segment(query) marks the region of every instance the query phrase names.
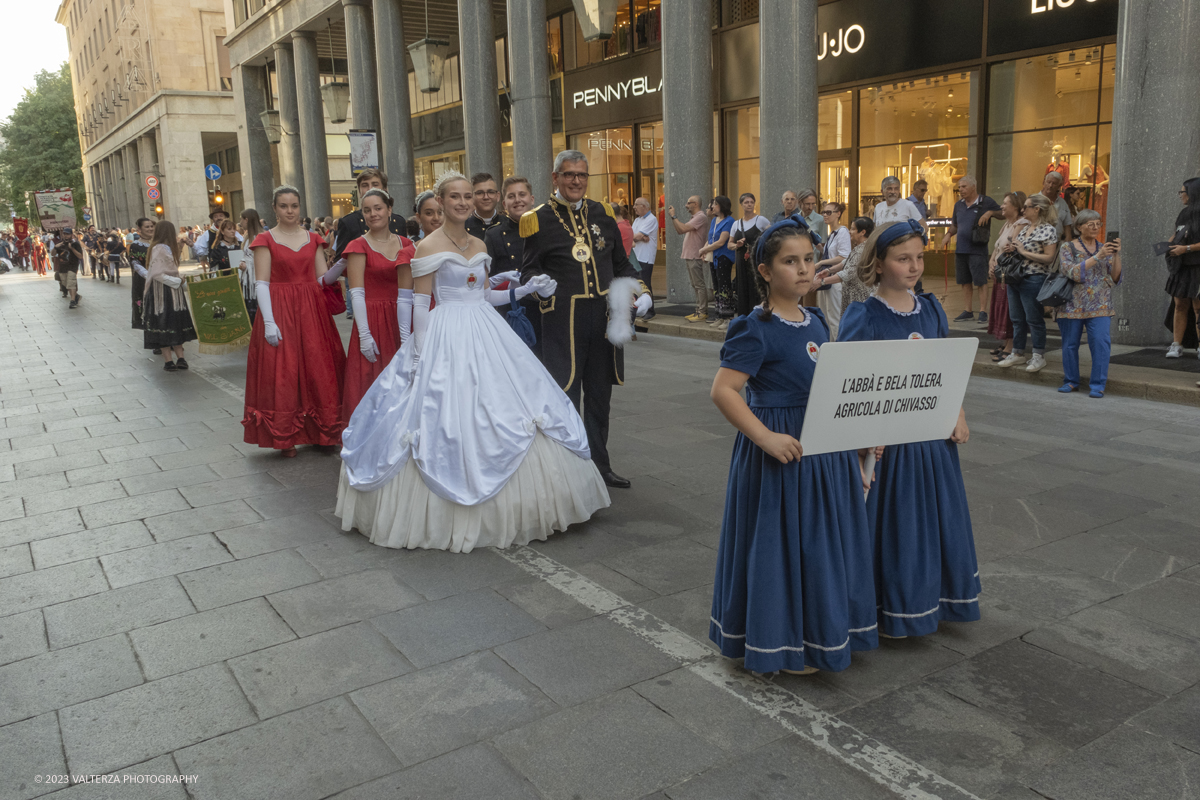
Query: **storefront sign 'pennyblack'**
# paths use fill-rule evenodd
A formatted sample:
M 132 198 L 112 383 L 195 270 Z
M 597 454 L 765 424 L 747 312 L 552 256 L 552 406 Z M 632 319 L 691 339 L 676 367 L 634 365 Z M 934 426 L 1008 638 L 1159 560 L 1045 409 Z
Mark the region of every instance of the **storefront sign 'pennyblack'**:
M 658 92 L 662 90 L 662 79 L 658 80 L 657 85 L 652 85 L 648 77 L 643 76 L 621 82 L 611 83 L 601 86 L 580 90 L 573 92 L 571 101 L 573 110 L 582 106 L 594 106 L 599 104 L 630 97 L 635 97 Z
M 661 119 L 662 66 L 662 56 L 658 50 L 630 58 L 618 59 L 565 75 L 563 88 L 566 110 L 567 127 L 574 130 L 585 129 L 596 130 L 638 122 Z

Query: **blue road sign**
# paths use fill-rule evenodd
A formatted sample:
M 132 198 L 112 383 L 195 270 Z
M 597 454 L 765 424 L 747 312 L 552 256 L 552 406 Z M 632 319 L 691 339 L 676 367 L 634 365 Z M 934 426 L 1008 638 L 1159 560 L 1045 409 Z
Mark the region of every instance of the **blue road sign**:
M 215 164 L 208 164 L 205 168 L 205 175 L 208 180 L 218 180 L 223 174 L 219 166 Z

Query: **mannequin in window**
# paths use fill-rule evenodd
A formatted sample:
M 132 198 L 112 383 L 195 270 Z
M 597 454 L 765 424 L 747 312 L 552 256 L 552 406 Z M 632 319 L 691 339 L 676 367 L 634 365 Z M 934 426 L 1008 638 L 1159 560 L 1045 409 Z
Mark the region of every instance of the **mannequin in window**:
M 1063 154 L 1063 146 L 1057 144 L 1052 147 L 1050 163 L 1047 166 L 1045 174 L 1053 172 L 1058 172 L 1062 175 L 1063 181 L 1061 189 L 1064 190 L 1071 185 L 1069 173 L 1070 171 L 1069 158 Z
M 1106 217 L 1107 195 L 1107 186 L 1109 182 L 1109 175 L 1102 166 L 1097 163 L 1096 146 L 1092 145 L 1089 149 L 1089 155 L 1088 162 L 1081 171 L 1081 178 L 1092 188 L 1089 207 L 1101 214 L 1102 222 Z

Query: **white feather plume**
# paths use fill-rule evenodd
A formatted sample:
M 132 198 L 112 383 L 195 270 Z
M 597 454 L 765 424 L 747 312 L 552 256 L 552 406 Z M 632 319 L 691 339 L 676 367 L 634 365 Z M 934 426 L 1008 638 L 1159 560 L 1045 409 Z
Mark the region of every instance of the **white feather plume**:
M 614 346 L 621 347 L 632 341 L 633 332 L 632 325 L 633 306 L 634 300 L 640 291 L 639 283 L 635 279 L 624 277 L 612 279 L 608 292 L 609 318 L 607 329 L 607 337 Z

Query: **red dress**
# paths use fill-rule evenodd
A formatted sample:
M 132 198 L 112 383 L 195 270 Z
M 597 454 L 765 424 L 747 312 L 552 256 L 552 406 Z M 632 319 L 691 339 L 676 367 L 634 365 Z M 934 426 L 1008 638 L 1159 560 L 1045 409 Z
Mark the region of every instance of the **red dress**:
M 364 235 L 352 241 L 344 250 L 344 254 L 362 253 L 367 256 L 364 283 L 368 327 L 380 353 L 373 364 L 361 354 L 357 320 L 352 329 L 348 349 L 342 405 L 342 422 L 346 425 L 363 396 L 400 348 L 401 342 L 397 313 L 398 283 L 397 267 L 408 268 L 415 251 L 413 243 L 405 237 L 400 237 L 401 246 L 395 260 L 390 260 L 370 246 Z
M 271 252 L 270 297 L 273 316 L 282 338 L 275 348 L 265 341 L 263 314 L 256 315 L 248 355 L 244 419 L 244 441 L 266 448 L 286 449 L 299 444 L 340 445 L 342 428 L 341 398 L 345 359 L 340 337 L 326 306 L 314 269 L 316 251 L 325 245 L 316 233 L 309 233 L 308 241 L 298 252 L 276 242 L 268 230 L 253 240 L 251 248 L 265 247 Z

